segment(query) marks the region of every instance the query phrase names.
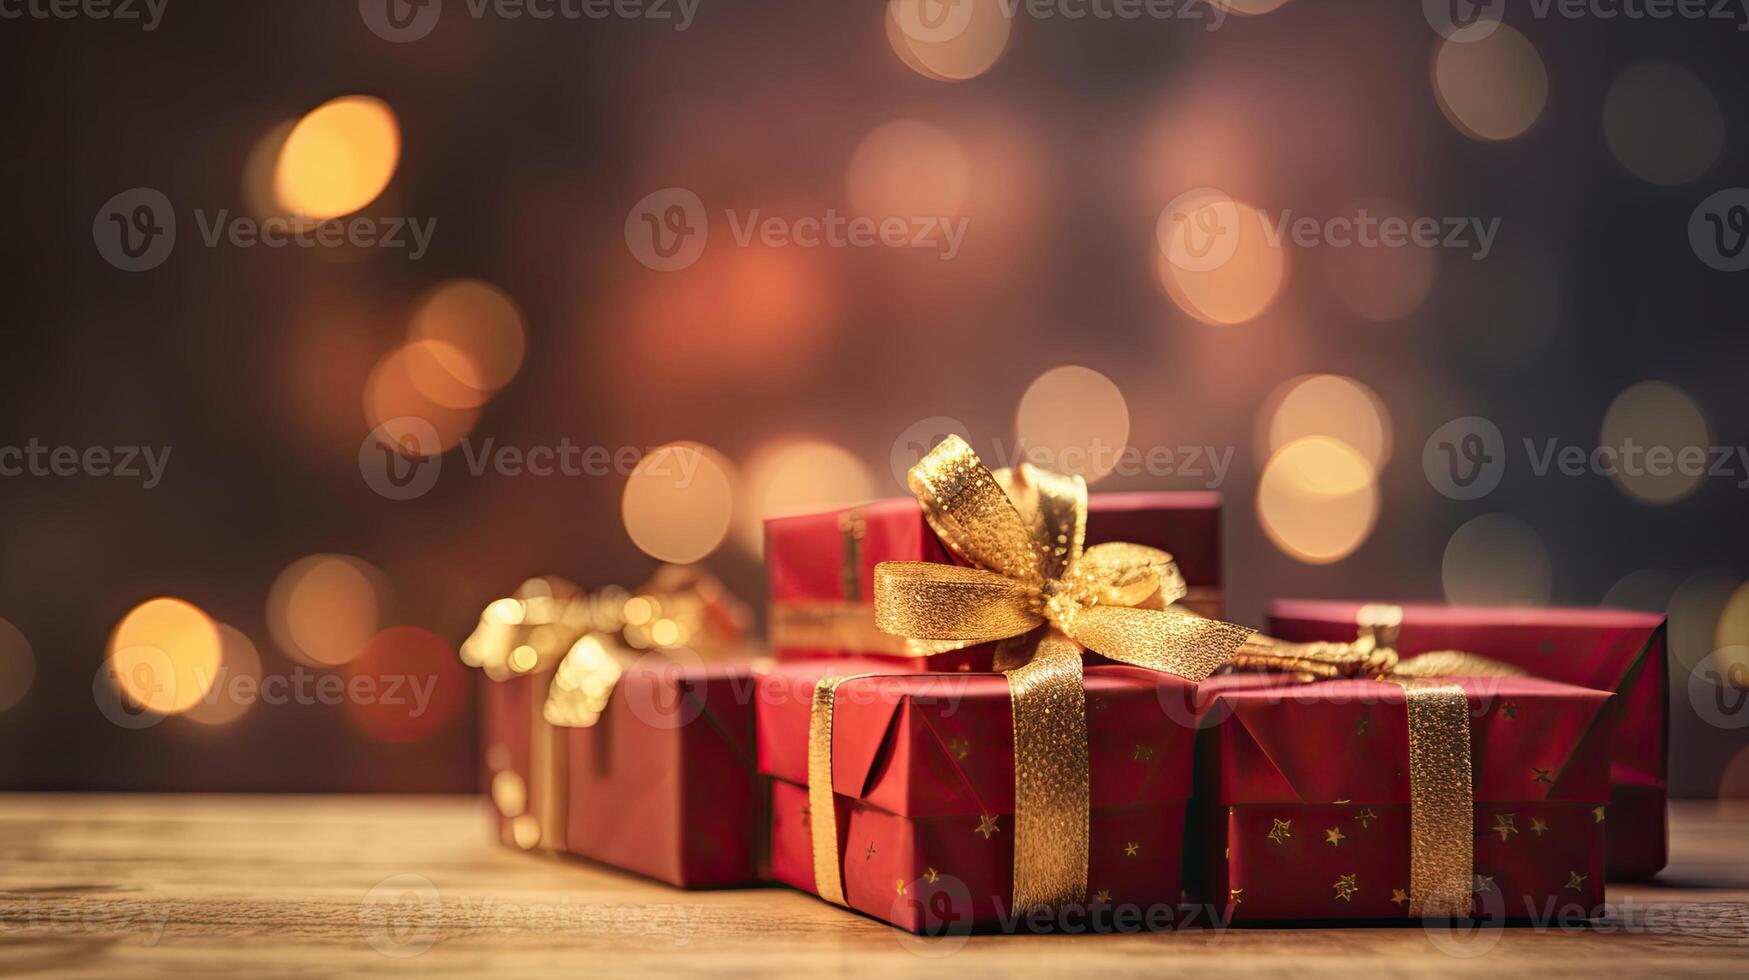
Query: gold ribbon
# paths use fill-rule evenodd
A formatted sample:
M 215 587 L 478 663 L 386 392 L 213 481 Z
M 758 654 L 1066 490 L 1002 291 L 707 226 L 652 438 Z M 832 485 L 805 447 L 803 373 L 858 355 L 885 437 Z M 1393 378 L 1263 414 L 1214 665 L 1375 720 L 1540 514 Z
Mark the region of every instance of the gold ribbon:
M 1014 906 L 1018 911 L 1085 901 L 1090 806 L 1082 657 L 1085 648 L 1117 661 L 1200 681 L 1228 660 L 1253 632 L 1172 607 L 1188 590 L 1171 555 L 1153 548 L 1117 542 L 1084 547 L 1088 498 L 1084 481 L 1023 464 L 1015 469 L 988 470 L 962 438 L 950 435 L 910 470 L 908 483 L 932 529 L 951 553 L 971 567 L 924 562 L 882 562 L 874 569 L 874 621 L 881 631 L 941 650 L 998 640 L 997 666 L 1007 677 L 1011 695 L 1015 759 Z M 833 816 L 815 807 L 813 814 L 817 891 L 840 893 L 835 823 L 829 836 L 818 825 Z M 816 686 L 815 723 L 810 726 L 810 760 L 823 755 L 829 770 L 831 701 Z
M 1469 916 L 1472 898 L 1474 797 L 1468 697 L 1463 687 L 1445 678 L 1464 676 L 1527 676 L 1524 670 L 1477 655 L 1455 651 L 1430 652 L 1404 660 L 1394 650 L 1401 611 L 1397 606 L 1366 606 L 1359 613 L 1360 638 L 1353 642 L 1290 643 L 1259 634 L 1243 645 L 1233 658 L 1235 666 L 1288 670 L 1305 680 L 1365 677 L 1398 685 L 1405 691 L 1410 784 L 1411 862 L 1408 916 L 1438 918 Z

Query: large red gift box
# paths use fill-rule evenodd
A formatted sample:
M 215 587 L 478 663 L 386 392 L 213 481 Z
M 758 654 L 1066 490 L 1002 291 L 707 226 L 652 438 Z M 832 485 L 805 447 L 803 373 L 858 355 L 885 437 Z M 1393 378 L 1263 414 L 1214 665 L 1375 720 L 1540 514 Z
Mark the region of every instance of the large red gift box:
M 768 519 L 765 523 L 765 555 L 771 592 L 771 641 L 779 660 L 873 655 L 889 660 L 888 670 L 988 670 L 993 645 L 987 644 L 926 657 L 905 656 L 906 641 L 876 631 L 872 608 L 874 566 L 883 561 L 955 562 L 929 526 L 916 499 L 895 498 L 841 511 Z M 1158 548 L 1173 555 L 1191 592 L 1177 604 L 1215 619 L 1223 615 L 1220 521 L 1221 495 L 1213 492 L 1127 492 L 1089 496 L 1085 544 L 1122 541 Z
M 831 761 L 835 815 L 810 812 L 808 791 L 809 725 L 815 680 L 845 673 L 845 665 L 816 662 L 783 663 L 760 679 L 759 765 L 772 780 L 771 877 L 816 895 L 812 820 L 835 819 L 843 894 L 849 907 L 910 931 L 933 932 L 975 928 L 1038 929 L 1012 907 L 1015 769 L 1009 685 L 1004 675 L 984 673 L 891 674 L 848 680 L 836 688 Z M 1172 677 L 1126 666 L 1094 666 L 1085 670 L 1091 812 L 1087 906 L 1079 914 L 1133 907 L 1136 921 L 1169 920 L 1180 898 L 1184 815 L 1190 788 L 1195 724 L 1174 722 L 1170 705 L 1189 705 L 1191 684 Z
M 1406 918 L 1411 902 L 1411 790 L 1408 710 L 1404 688 L 1395 683 L 1355 679 L 1281 685 L 1238 675 L 1206 682 L 1208 722 L 1198 753 L 1198 839 L 1191 846 L 1201 857 L 1199 893 L 1238 922 Z M 1603 900 L 1606 804 L 1613 715 L 1609 693 L 1533 678 L 1452 678 L 1468 698 L 1473 793 L 1473 909 L 1479 918 L 1516 920 L 1595 916 Z
M 482 731 L 490 792 L 500 818 L 500 835 L 507 843 L 579 856 L 682 887 L 705 888 L 752 884 L 762 880 L 766 823 L 764 780 L 757 774 L 754 722 L 754 669 L 748 664 L 685 665 L 667 654 L 650 653 L 624 671 L 596 723 L 586 728 L 550 724 L 541 716 L 554 671 L 546 670 L 485 682 Z
M 1615 746 L 1610 768 L 1610 795 L 1606 826 L 1609 840 L 1608 875 L 1613 881 L 1649 878 L 1665 866 L 1667 857 L 1666 780 L 1669 699 L 1665 620 L 1658 614 L 1605 608 L 1477 607 L 1408 604 L 1400 607 L 1402 614 L 1395 647 L 1404 657 L 1435 650 L 1463 650 L 1517 666 L 1539 677 L 1615 693 Z M 1361 602 L 1278 600 L 1271 607 L 1269 633 L 1289 641 L 1353 640 Z

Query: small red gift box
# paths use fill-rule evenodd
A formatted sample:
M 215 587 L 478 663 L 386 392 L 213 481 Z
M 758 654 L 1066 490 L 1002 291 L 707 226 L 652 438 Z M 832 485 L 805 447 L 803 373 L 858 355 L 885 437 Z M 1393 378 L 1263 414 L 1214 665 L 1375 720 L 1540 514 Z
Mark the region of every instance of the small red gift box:
M 955 562 L 928 525 L 917 500 L 900 497 L 840 511 L 766 520 L 765 554 L 771 591 L 771 640 L 778 660 L 855 656 L 884 657 L 887 670 L 981 670 L 989 667 L 993 645 L 986 644 L 926 657 L 906 656 L 906 641 L 875 629 L 871 600 L 875 565 L 884 561 Z M 1220 521 L 1221 495 L 1213 492 L 1128 492 L 1089 496 L 1086 545 L 1120 540 L 1161 549 L 1173 554 L 1191 592 L 1177 604 L 1218 620 L 1222 615 Z
M 1649 878 L 1665 866 L 1667 854 L 1666 797 L 1668 675 L 1664 616 L 1609 608 L 1481 607 L 1412 604 L 1402 606 L 1394 648 L 1405 657 L 1436 650 L 1461 650 L 1517 666 L 1539 677 L 1615 693 L 1615 745 L 1610 770 L 1611 789 L 1607 819 L 1609 876 L 1613 881 Z M 1269 633 L 1288 641 L 1353 640 L 1363 604 L 1342 601 L 1278 600 L 1271 605 Z
M 809 806 L 809 736 L 814 684 L 822 676 L 844 674 L 844 664 L 814 662 L 782 664 L 760 679 L 759 770 L 772 778 L 771 878 L 817 895 L 813 820 L 836 819 L 836 860 L 826 862 L 840 877 L 846 905 L 904 929 L 923 933 L 975 928 L 1047 929 L 1013 907 L 1015 764 L 1009 684 L 1003 675 L 980 673 L 889 674 L 848 680 L 837 687 L 831 730 L 831 766 L 835 815 L 814 813 Z M 1086 906 L 1054 914 L 1089 918 L 1130 908 L 1129 920 L 1170 922 L 1180 895 L 1184 815 L 1191 777 L 1194 727 L 1171 720 L 1170 706 L 1190 704 L 1190 684 L 1169 676 L 1125 666 L 1088 667 L 1084 678 L 1089 749 L 1090 815 Z
M 1198 766 L 1201 879 L 1197 890 L 1213 905 L 1226 907 L 1234 922 L 1305 920 L 1404 919 L 1413 905 L 1411 740 L 1406 691 L 1396 683 L 1354 679 L 1280 685 L 1241 675 L 1205 683 L 1210 725 L 1199 744 Z M 1452 678 L 1467 697 L 1473 814 L 1470 901 L 1477 917 L 1516 920 L 1596 915 L 1602 902 L 1612 713 L 1608 693 L 1532 678 Z
M 754 729 L 754 671 L 749 665 L 683 665 L 664 654 L 650 654 L 621 673 L 597 721 L 589 727 L 566 727 L 548 722 L 542 715 L 554 671 L 548 670 L 485 683 L 482 728 L 491 794 L 500 818 L 500 835 L 507 843 L 580 856 L 681 887 L 704 888 L 752 884 L 761 880 L 766 823 L 764 780 L 756 772 Z

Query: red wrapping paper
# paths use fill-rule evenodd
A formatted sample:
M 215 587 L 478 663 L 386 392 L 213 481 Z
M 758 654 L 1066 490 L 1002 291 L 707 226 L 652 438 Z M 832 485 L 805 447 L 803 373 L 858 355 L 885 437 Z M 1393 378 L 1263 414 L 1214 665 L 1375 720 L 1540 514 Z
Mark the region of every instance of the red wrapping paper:
M 1611 791 L 1607 818 L 1609 879 L 1632 880 L 1652 877 L 1667 861 L 1666 787 L 1669 701 L 1665 620 L 1662 615 L 1606 608 L 1480 607 L 1409 604 L 1404 609 L 1397 649 L 1404 657 L 1435 650 L 1463 650 L 1514 665 L 1547 679 L 1615 693 L 1615 745 L 1610 768 Z M 1362 603 L 1340 601 L 1279 600 L 1271 605 L 1269 633 L 1287 641 L 1354 640 L 1356 615 Z
M 1408 913 L 1411 855 L 1407 712 L 1403 688 L 1388 682 L 1350 679 L 1280 687 L 1237 676 L 1206 683 L 1210 724 L 1199 747 L 1198 839 L 1193 844 L 1203 871 L 1197 890 L 1208 903 L 1226 906 L 1234 922 L 1405 919 Z M 1603 901 L 1606 804 L 1613 718 L 1609 693 L 1532 678 L 1457 678 L 1469 697 L 1474 799 L 1475 910 L 1479 916 L 1511 920 L 1543 918 L 1551 912 L 1594 916 Z
M 872 601 L 874 566 L 883 561 L 955 562 L 929 527 L 916 500 L 896 497 L 852 509 L 766 520 L 765 554 L 774 612 L 773 643 L 778 660 L 875 656 L 886 660 L 885 670 L 938 671 L 989 669 L 993 645 L 986 644 L 922 659 L 887 655 L 873 642 L 806 643 L 788 640 L 780 626 L 781 608 L 787 604 L 864 603 Z M 1217 619 L 1223 615 L 1220 522 L 1221 495 L 1213 492 L 1133 492 L 1090 495 L 1086 545 L 1121 540 L 1157 548 L 1173 554 L 1192 593 L 1180 604 Z M 872 631 L 872 610 L 865 617 Z
M 893 674 L 850 681 L 838 687 L 833 727 L 833 779 L 844 895 L 850 908 L 916 932 L 972 928 L 1026 929 L 1012 907 L 1014 768 L 1010 696 L 1006 678 L 999 674 Z M 1137 668 L 1102 665 L 1086 669 L 1091 804 L 1088 897 L 1090 905 L 1171 910 L 1180 898 L 1184 814 L 1191 779 L 1194 727 L 1172 721 L 1165 706 L 1189 702 L 1189 683 Z M 855 671 L 843 663 L 783 663 L 760 681 L 759 770 L 773 779 L 771 878 L 816 895 L 808 797 L 808 732 L 813 684 L 819 677 Z
M 754 671 L 750 665 L 688 666 L 651 655 L 624 672 L 595 727 L 554 729 L 563 742 L 562 839 L 552 842 L 556 849 L 688 889 L 752 884 L 762 880 L 767 820 L 765 783 L 757 772 L 754 723 Z M 549 673 L 486 683 L 484 728 L 488 767 L 506 761 L 530 787 L 527 811 L 538 814 L 540 780 L 530 757 L 531 712 L 540 712 Z M 511 817 L 500 814 L 501 836 L 516 844 Z

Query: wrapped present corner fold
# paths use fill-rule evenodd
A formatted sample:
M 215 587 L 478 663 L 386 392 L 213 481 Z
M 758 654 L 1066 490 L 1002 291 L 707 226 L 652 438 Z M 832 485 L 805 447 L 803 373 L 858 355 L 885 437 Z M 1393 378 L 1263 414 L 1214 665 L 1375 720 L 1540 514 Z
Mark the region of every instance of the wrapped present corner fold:
M 1084 481 L 1029 466 L 990 471 L 963 440 L 951 435 L 911 469 L 908 482 L 931 528 L 961 566 L 930 562 L 881 562 L 874 570 L 874 615 L 881 632 L 939 650 L 990 642 L 997 643 L 996 666 L 1007 677 L 1012 708 L 1015 807 L 1013 908 L 1055 907 L 1086 902 L 1089 841 L 1088 751 L 1082 668 L 1083 652 L 1197 682 L 1228 661 L 1253 632 L 1172 607 L 1188 590 L 1171 556 L 1157 549 L 1114 541 L 1086 548 L 1087 493 Z M 844 678 L 828 678 L 817 683 L 809 730 L 810 794 L 817 818 L 812 821 L 816 892 L 842 904 L 841 857 L 836 836 L 830 773 L 834 689 Z

